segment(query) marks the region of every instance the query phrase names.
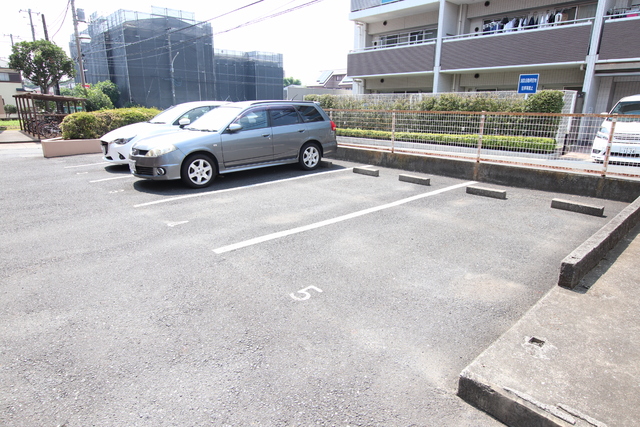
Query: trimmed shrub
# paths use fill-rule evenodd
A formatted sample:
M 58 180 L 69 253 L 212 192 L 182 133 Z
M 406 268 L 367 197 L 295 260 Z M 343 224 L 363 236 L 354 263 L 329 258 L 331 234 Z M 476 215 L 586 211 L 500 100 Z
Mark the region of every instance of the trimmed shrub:
M 550 153 L 554 151 L 556 147 L 555 139 L 551 138 L 527 137 L 488 135 L 483 135 L 482 148 L 525 152 L 542 153 Z M 420 133 L 416 132 L 397 132 L 395 135 L 395 140 L 400 141 L 469 147 L 477 147 L 479 135 L 475 134 L 466 134 L 462 135 L 452 134 Z M 341 136 L 374 139 L 391 140 L 391 131 L 381 131 L 357 129 L 344 129 L 338 128 L 337 134 Z
M 63 139 L 93 139 L 98 138 L 110 131 L 126 125 L 150 120 L 161 111 L 153 108 L 126 108 L 122 109 L 103 110 L 92 112 L 80 112 L 71 114 L 65 117 L 61 125 Z
M 561 91 L 555 90 L 545 90 L 532 95 L 525 101 L 524 110 L 525 112 L 546 113 L 561 113 L 564 105 L 564 95 Z
M 480 93 L 476 92 L 462 93 L 453 93 L 410 95 L 406 97 L 391 97 L 387 98 L 376 95 L 332 95 L 328 94 L 320 95 L 315 94 L 305 95 L 304 100 L 319 102 L 323 109 L 368 110 L 409 110 L 432 111 L 519 112 L 561 113 L 564 102 L 564 92 L 555 90 L 545 90 L 530 96 L 525 100 L 522 96 L 505 97 L 498 97 L 491 93 Z
M 64 139 L 95 139 L 102 135 L 100 130 L 104 128 L 104 125 L 101 119 L 94 114 L 87 112 L 79 112 L 66 116 L 63 120 L 60 126 L 62 130 L 62 135 Z

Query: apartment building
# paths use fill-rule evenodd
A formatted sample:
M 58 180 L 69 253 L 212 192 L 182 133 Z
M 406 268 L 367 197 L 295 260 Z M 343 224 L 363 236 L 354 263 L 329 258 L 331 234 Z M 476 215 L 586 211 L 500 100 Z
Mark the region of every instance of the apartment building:
M 640 8 L 640 0 L 557 1 L 533 0 L 351 0 L 350 18 L 355 24 L 354 50 L 348 55 L 348 74 L 353 80 L 355 93 L 388 93 L 490 91 L 516 90 L 520 74 L 539 74 L 539 89 L 558 89 L 577 90 L 582 97 L 578 111 L 598 113 L 609 109 L 613 103 L 623 96 L 640 93 Z

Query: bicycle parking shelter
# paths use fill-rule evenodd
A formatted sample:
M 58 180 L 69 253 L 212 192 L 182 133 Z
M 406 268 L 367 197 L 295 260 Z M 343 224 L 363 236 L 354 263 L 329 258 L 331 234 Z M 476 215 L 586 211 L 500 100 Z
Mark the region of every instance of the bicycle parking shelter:
M 84 111 L 85 99 L 75 97 L 34 93 L 27 93 L 13 96 L 16 100 L 17 111 L 21 130 L 39 139 L 43 139 L 61 136 L 61 131 L 59 126 L 65 116 L 75 112 Z M 53 111 L 48 111 L 47 107 L 50 101 L 55 104 Z M 37 105 L 36 101 L 44 101 L 44 107 Z

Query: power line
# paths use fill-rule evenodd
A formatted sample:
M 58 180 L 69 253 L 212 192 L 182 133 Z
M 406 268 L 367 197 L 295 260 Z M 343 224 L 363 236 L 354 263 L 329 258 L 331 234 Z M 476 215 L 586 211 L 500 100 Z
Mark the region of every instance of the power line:
M 324 1 L 325 0 L 312 0 L 308 2 L 288 9 L 283 11 L 277 12 L 267 16 L 248 21 L 244 23 L 230 29 L 225 30 L 214 33 L 214 35 L 217 35 L 225 33 L 257 23 L 286 14 L 305 7 Z
M 55 38 L 55 37 L 62 28 L 66 20 L 66 19 L 68 12 L 70 6 L 71 0 L 68 0 L 67 5 L 65 8 L 64 15 L 62 18 L 62 22 L 61 22 L 59 27 L 54 34 L 53 33 L 52 39 Z M 58 19 L 57 17 L 56 20 Z
M 199 22 L 182 28 L 177 29 L 142 40 L 131 43 L 124 43 L 118 46 L 90 52 L 90 54 L 105 53 L 117 49 L 125 48 L 166 36 L 198 26 L 254 5 L 265 0 L 259 0 L 254 2 L 204 21 Z M 311 0 L 306 3 L 296 6 L 258 18 L 253 19 L 229 29 L 212 33 L 213 36 L 226 33 L 292 12 L 324 1 L 325 0 Z M 160 46 L 158 47 L 134 54 L 141 56 L 138 58 L 133 58 L 126 53 L 121 55 L 108 57 L 109 60 L 124 58 L 128 58 L 132 61 L 142 60 L 146 58 L 151 58 L 155 56 L 161 56 L 167 53 L 165 51 L 158 54 L 143 57 L 142 54 L 154 52 L 161 50 L 167 50 L 168 46 Z M 183 45 L 202 38 L 209 38 L 208 34 L 194 37 L 183 41 L 179 41 L 177 45 Z

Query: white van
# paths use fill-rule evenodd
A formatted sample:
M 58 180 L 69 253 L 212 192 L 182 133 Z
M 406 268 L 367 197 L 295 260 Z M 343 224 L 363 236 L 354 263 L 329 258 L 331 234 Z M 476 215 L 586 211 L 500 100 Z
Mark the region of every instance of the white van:
M 613 108 L 610 114 L 618 114 L 616 122 L 609 161 L 614 162 L 640 164 L 640 118 L 623 117 L 626 115 L 640 115 L 640 95 L 635 95 L 622 98 Z M 609 137 L 612 125 L 612 118 L 607 118 L 603 122 L 594 140 L 591 154 L 591 158 L 596 162 L 602 163 L 604 161 Z

